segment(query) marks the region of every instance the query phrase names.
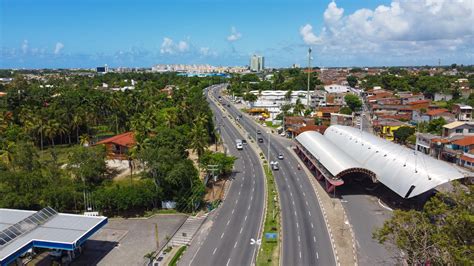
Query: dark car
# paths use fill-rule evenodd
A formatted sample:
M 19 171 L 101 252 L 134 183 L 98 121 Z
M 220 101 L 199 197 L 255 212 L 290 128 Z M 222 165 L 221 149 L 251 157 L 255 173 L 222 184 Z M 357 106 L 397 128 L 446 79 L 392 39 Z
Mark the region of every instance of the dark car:
M 257 134 L 261 134 L 261 131 L 259 130 L 257 130 Z
M 260 137 L 258 138 L 258 142 L 263 143 L 263 139 L 264 138 Z
M 246 145 L 247 143 L 248 142 L 244 139 L 242 139 L 242 144 Z

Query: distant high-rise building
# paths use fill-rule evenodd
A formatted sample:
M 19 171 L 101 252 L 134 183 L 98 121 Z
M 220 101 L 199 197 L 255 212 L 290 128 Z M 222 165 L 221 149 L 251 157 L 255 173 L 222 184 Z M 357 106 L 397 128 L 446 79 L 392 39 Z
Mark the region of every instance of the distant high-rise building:
M 108 67 L 109 66 L 105 65 L 102 67 L 97 67 L 96 69 L 97 73 L 99 73 L 104 74 L 108 72 Z
M 253 55 L 250 60 L 250 70 L 252 71 L 259 72 L 263 71 L 264 67 L 264 58 L 263 56 Z

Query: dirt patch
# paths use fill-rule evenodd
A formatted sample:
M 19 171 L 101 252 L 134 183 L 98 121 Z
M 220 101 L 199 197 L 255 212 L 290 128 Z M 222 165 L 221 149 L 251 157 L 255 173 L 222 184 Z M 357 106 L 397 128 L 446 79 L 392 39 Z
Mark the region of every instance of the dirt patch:
M 226 180 L 220 179 L 215 182 L 211 187 L 206 187 L 206 194 L 204 197 L 204 201 L 208 202 L 212 202 L 218 200 L 223 200 L 224 198 L 224 194 L 226 186 Z

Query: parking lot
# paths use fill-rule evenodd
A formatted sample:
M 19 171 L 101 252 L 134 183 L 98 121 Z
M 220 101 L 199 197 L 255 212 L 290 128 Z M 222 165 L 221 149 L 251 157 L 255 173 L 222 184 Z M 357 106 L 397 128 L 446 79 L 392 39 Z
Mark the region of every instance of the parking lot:
M 162 215 L 156 215 L 150 218 L 130 219 L 110 219 L 108 224 L 101 230 L 99 231 L 86 242 L 83 254 L 72 263 L 74 265 L 144 265 L 147 261 L 143 255 L 157 249 L 155 224 L 157 224 L 159 244 L 161 247 L 166 241 L 167 237 L 171 237 L 172 235 L 185 220 L 187 216 L 179 214 L 164 214 Z

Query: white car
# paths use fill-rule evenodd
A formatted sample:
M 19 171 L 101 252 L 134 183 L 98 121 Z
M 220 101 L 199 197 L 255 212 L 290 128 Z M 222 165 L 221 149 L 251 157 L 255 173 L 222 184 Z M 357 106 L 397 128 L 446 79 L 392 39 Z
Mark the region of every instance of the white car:
M 278 158 L 279 160 L 283 160 L 284 158 L 283 154 L 281 153 L 279 153 Z

